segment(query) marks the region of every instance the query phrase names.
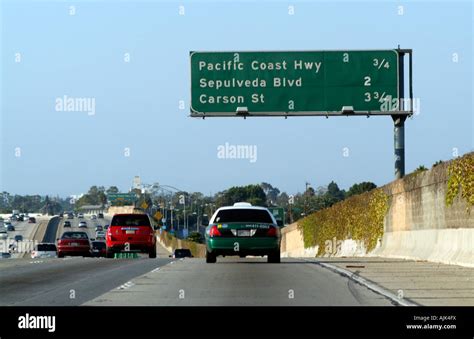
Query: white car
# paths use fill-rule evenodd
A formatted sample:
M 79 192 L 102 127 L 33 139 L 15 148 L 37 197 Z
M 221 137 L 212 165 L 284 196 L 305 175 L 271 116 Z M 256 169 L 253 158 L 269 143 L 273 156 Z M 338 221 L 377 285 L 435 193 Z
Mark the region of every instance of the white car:
M 81 223 L 80 221 L 78 227 L 81 228 L 87 228 L 87 223 L 85 221 L 81 221 Z
M 84 217 L 83 213 L 78 213 L 77 217 L 78 215 L 78 218 L 84 218 Z
M 33 250 L 31 254 L 31 258 L 57 258 L 57 248 L 55 244 L 53 243 L 41 243 L 37 245 L 36 245 L 34 250 Z
M 97 217 L 94 213 L 92 216 L 91 214 L 91 220 L 93 220 L 97 219 Z
M 96 234 L 96 239 L 98 240 L 105 239 L 105 232 L 101 231 L 97 231 Z

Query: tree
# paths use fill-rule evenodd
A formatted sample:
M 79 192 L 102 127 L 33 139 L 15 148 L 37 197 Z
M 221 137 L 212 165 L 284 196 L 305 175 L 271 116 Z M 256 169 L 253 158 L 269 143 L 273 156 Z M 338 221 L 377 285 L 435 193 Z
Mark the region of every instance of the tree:
M 351 186 L 346 194 L 346 198 L 351 196 L 360 194 L 371 190 L 376 188 L 377 187 L 374 183 L 370 182 L 360 182 L 362 183 L 357 183 Z
M 106 204 L 107 200 L 107 197 L 105 193 L 105 187 L 101 186 L 98 186 L 100 187 L 94 185 L 90 187 L 89 191 L 81 197 L 76 201 L 76 208 L 86 205 L 102 205 Z
M 225 191 L 217 193 L 215 198 L 217 207 L 223 206 L 227 206 L 232 205 L 237 202 L 248 202 L 253 205 L 260 206 L 266 206 L 266 197 L 265 193 L 260 185 L 248 185 L 246 186 L 235 186 Z
M 283 207 L 288 206 L 289 202 L 289 195 L 285 192 L 281 192 L 276 199 L 276 205 L 279 206 Z
M 115 186 L 111 186 L 106 190 L 106 194 L 115 194 L 119 193 L 119 189 Z
M 316 193 L 313 187 L 309 186 L 306 190 L 304 194 L 307 196 L 314 196 Z
M 424 165 L 420 165 L 419 167 L 415 169 L 414 173 L 418 173 L 423 172 L 428 170 Z
M 331 181 L 328 185 L 327 191 L 325 194 L 325 200 L 327 204 L 329 204 L 330 205 L 325 207 L 329 207 L 335 203 L 344 199 L 345 198 L 345 194 L 344 190 L 340 190 L 337 184 L 333 181 Z
M 280 190 L 278 188 L 274 187 L 270 184 L 265 182 L 261 182 L 260 186 L 263 190 L 266 196 L 268 206 L 269 205 L 275 205 L 277 201 L 278 195 L 280 194 Z

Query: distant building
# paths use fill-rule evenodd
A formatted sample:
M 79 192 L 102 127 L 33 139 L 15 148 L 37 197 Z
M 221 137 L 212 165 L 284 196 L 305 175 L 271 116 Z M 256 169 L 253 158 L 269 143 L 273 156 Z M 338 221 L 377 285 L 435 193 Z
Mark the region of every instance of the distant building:
M 141 191 L 142 186 L 141 184 L 141 180 L 139 176 L 135 176 L 133 180 L 132 186 L 132 190 L 137 189 Z

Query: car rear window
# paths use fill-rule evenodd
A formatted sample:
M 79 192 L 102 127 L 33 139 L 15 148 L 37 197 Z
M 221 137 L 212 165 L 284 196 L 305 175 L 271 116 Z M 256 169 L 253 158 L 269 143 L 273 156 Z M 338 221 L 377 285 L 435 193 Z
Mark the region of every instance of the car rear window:
M 268 223 L 274 223 L 268 211 L 264 210 L 254 209 L 244 209 L 238 208 L 240 209 L 232 209 L 220 210 L 216 216 L 214 222 L 222 223 L 235 222 L 245 222 Z
M 37 251 L 57 251 L 57 249 L 55 245 L 53 244 L 38 244 L 37 247 Z
M 117 215 L 113 217 L 111 224 L 111 226 L 151 226 L 150 223 L 148 216 L 144 214 L 137 214 L 135 215 Z
M 82 232 L 65 232 L 62 236 L 61 238 L 64 239 L 88 239 L 88 237 L 86 233 Z

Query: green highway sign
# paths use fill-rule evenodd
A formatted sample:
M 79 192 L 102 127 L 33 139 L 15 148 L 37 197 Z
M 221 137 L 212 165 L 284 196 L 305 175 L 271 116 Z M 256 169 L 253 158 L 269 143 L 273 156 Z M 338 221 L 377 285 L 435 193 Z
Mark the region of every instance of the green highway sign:
M 108 201 L 114 206 L 119 205 L 133 205 L 137 199 L 137 197 L 135 193 L 118 193 L 114 194 L 108 194 L 107 197 Z
M 283 227 L 285 226 L 285 213 L 284 208 L 276 207 L 268 207 L 268 209 L 272 214 L 276 220 L 278 225 L 278 226 Z
M 285 51 L 263 52 L 190 52 L 191 74 L 191 116 L 234 116 L 238 113 L 247 114 L 277 113 L 288 114 L 300 112 L 318 112 L 322 115 L 332 112 L 345 113 L 373 113 L 399 110 L 398 105 L 386 105 L 399 100 L 399 52 L 395 50 L 377 50 L 357 51 Z

